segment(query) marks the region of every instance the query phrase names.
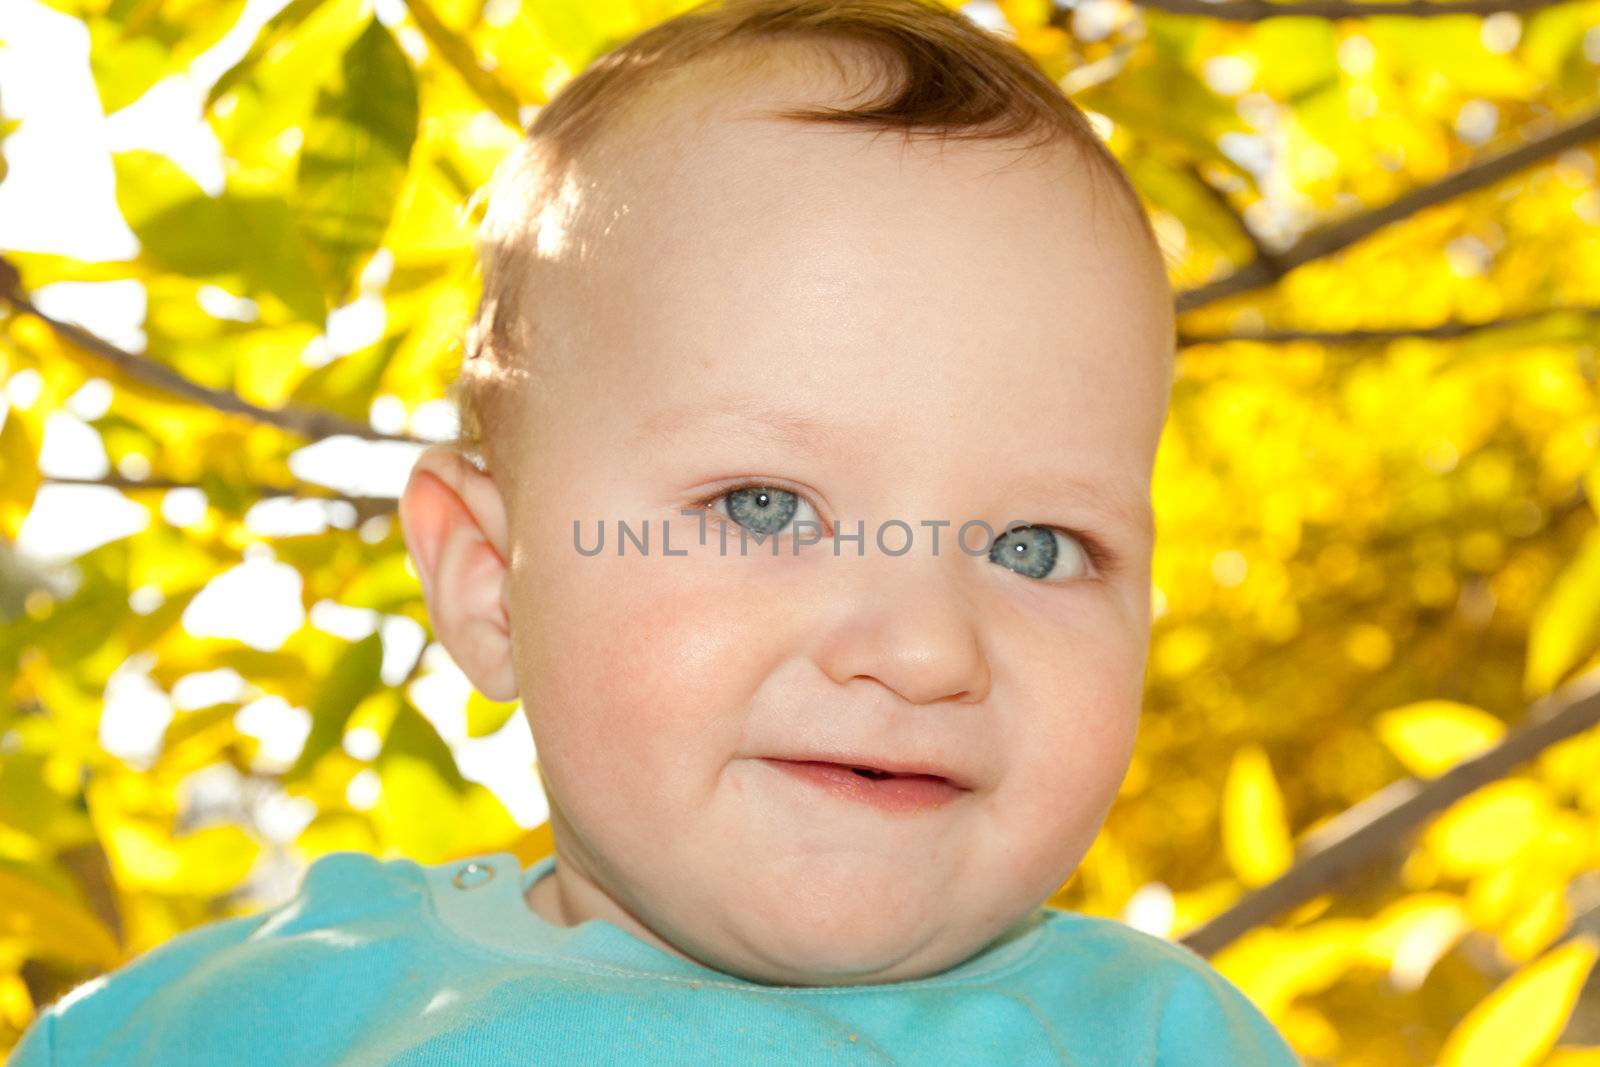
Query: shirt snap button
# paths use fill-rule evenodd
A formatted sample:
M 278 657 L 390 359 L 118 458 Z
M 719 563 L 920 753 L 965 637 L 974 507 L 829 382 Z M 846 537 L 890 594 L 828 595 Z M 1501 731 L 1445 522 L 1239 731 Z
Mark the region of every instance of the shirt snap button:
M 454 885 L 459 888 L 466 889 L 477 888 L 492 880 L 496 873 L 494 867 L 476 862 L 469 862 L 458 869 L 452 879 Z

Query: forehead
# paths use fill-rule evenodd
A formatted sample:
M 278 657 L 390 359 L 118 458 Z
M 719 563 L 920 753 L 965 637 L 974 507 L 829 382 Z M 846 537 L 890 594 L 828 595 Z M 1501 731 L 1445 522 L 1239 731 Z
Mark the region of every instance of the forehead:
M 543 333 L 570 338 L 583 373 L 561 375 L 565 388 L 605 398 L 605 417 L 622 434 L 669 431 L 680 412 L 710 394 L 780 397 L 786 408 L 899 439 L 906 452 L 987 442 L 1011 433 L 1022 445 L 1077 452 L 1098 477 L 1146 476 L 1165 413 L 1166 365 L 1172 337 L 1171 297 L 1163 266 L 1113 187 L 1073 145 L 1057 145 L 1023 157 L 1014 144 L 906 142 L 901 137 L 761 117 L 760 111 L 797 105 L 793 95 L 757 93 L 711 110 L 662 111 L 651 133 L 594 155 L 589 172 L 566 184 L 575 197 L 565 244 L 546 257 L 549 274 L 540 299 Z M 938 441 L 917 427 L 930 418 L 941 428 Z
M 1122 284 L 1154 300 L 1156 316 L 1142 319 L 1160 350 L 1171 342 L 1171 289 L 1142 219 L 1095 152 L 1061 139 L 1028 151 L 1020 142 L 923 138 L 908 144 L 900 132 L 772 118 L 778 110 L 862 102 L 840 88 L 860 83 L 860 72 L 841 82 L 855 52 L 775 45 L 708 60 L 673 73 L 616 116 L 563 187 L 569 260 L 581 259 L 592 282 L 611 278 L 607 266 L 651 270 L 669 287 L 724 266 L 735 270 L 804 253 L 842 267 L 844 256 L 857 256 L 857 267 L 882 267 L 870 279 L 882 287 L 910 281 L 937 302 L 941 288 L 1004 290 L 1008 309 L 1029 311 L 1048 329 L 1051 309 L 1081 321 L 1090 301 L 1077 280 L 1100 279 L 1096 291 Z
M 1112 390 L 1123 377 L 1132 386 L 1154 387 L 1171 341 L 1171 295 L 1162 265 L 1106 182 L 1072 149 L 1023 161 L 1007 147 L 915 144 L 832 128 L 736 118 L 713 124 L 693 142 L 666 139 L 602 182 L 606 206 L 596 205 L 580 287 L 591 328 L 611 340 L 599 347 L 626 356 L 630 374 L 669 392 L 671 379 L 776 373 L 773 387 L 799 387 L 823 354 L 848 354 L 852 378 L 903 385 L 937 372 L 953 394 L 1022 380 L 1043 404 L 1053 395 Z

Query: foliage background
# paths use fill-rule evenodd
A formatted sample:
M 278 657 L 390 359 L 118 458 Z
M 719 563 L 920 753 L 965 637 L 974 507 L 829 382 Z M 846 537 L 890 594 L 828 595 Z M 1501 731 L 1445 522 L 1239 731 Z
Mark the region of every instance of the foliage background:
M 1156 619 L 1140 748 L 1103 834 L 1052 903 L 1127 920 L 1203 950 L 1271 1016 L 1310 1064 L 1600 1064 L 1600 712 L 1589 694 L 1600 645 L 1600 412 L 1596 394 L 1600 253 L 1600 1 L 1346 2 L 1004 0 L 965 7 L 1018 41 L 1092 116 L 1148 202 L 1180 295 L 1178 379 L 1156 474 Z M 0 379 L 9 383 L 0 443 L 0 1049 L 60 993 L 203 921 L 258 910 L 271 896 L 267 865 L 349 847 L 428 862 L 506 848 L 528 861 L 548 851 L 547 833 L 518 826 L 492 791 L 462 775 L 456 753 L 413 694 L 427 657 L 386 673 L 379 620 L 427 621 L 389 499 L 342 497 L 289 457 L 322 438 L 415 439 L 416 413 L 445 395 L 477 288 L 470 246 L 494 164 L 549 93 L 611 45 L 689 4 L 638 0 L 288 0 L 208 93 L 205 117 L 225 153 L 226 189 L 212 196 L 159 154 L 117 154 L 117 203 L 141 245 L 136 259 L 99 262 L 10 248 L 0 279 Z M 103 482 L 151 513 L 147 527 L 51 568 L 9 549 L 36 498 L 44 423 L 86 387 L 102 398 L 90 425 L 110 459 Z M 245 0 L 47 0 L 86 25 L 101 103 L 108 115 L 189 66 L 238 20 Z M 191 633 L 182 620 L 203 589 L 248 558 L 273 558 L 297 570 L 305 609 L 329 602 L 370 612 L 367 637 L 305 624 L 274 649 Z M 247 685 L 237 698 L 177 711 L 148 760 L 106 752 L 99 729 L 109 677 L 133 655 L 166 693 L 188 677 L 230 667 Z M 142 283 L 147 345 L 131 353 L 38 309 L 32 295 L 59 281 Z M 310 727 L 293 758 L 273 758 L 239 712 L 264 693 Z M 262 538 L 244 522 L 253 505 L 283 498 L 325 500 L 321 532 Z M 355 351 L 327 351 L 328 315 L 361 299 L 382 301 L 382 336 Z M 472 738 L 493 734 L 517 709 L 471 696 L 454 709 Z M 290 798 L 305 815 L 288 838 L 262 830 L 260 806 Z M 204 491 L 204 512 L 176 523 L 162 502 L 187 486 Z

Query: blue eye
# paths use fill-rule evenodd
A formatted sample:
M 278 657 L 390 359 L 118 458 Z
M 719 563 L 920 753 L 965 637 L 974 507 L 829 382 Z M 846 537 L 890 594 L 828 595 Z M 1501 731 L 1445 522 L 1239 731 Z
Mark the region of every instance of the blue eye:
M 771 486 L 751 485 L 724 492 L 706 502 L 714 507 L 719 503 L 725 503 L 724 508 L 717 514 L 724 514 L 741 526 L 763 536 L 782 534 L 802 507 L 809 509 L 809 518 L 819 533 L 823 528 L 810 504 L 797 494 Z
M 1084 579 L 1105 578 L 1117 569 L 1117 557 L 1096 538 L 1083 531 L 1045 525 L 1025 525 L 1000 532 L 988 554 L 989 560 L 1030 578 L 1058 585 L 1074 578 Z M 830 535 L 811 504 L 799 494 L 767 484 L 753 483 L 733 488 L 699 501 L 697 505 L 731 521 L 759 536 L 782 536 L 798 520 L 807 520 L 824 538 Z M 1073 556 L 1061 545 L 1070 544 L 1077 556 L 1087 558 L 1093 573 L 1057 573 Z
M 1051 526 L 1038 525 L 1015 527 L 1000 533 L 989 551 L 989 559 L 1024 576 L 1039 580 L 1058 581 L 1073 577 L 1090 577 L 1090 575 L 1052 575 L 1064 558 L 1059 543 L 1069 539 L 1082 547 L 1075 551 L 1094 565 L 1097 574 L 1107 569 L 1109 554 L 1097 541 L 1084 534 Z

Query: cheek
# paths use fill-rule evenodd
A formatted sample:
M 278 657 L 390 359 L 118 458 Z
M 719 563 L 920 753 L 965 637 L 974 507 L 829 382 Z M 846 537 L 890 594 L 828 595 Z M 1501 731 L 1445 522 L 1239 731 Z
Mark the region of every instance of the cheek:
M 533 697 L 524 699 L 533 711 L 535 742 L 555 780 L 606 782 L 619 801 L 631 793 L 661 795 L 661 788 L 709 789 L 722 763 L 736 748 L 748 705 L 764 663 L 762 629 L 750 625 L 746 609 L 713 565 L 690 558 L 638 555 L 633 547 L 620 559 L 608 544 L 608 553 L 586 559 L 573 552 L 541 560 L 525 587 L 529 595 L 526 611 L 540 617 L 518 649 L 519 673 Z M 631 792 L 627 784 L 651 785 Z
M 1011 753 L 1014 828 L 1019 834 L 1052 849 L 1080 839 L 1086 848 L 1116 795 L 1134 748 L 1142 701 L 1143 655 L 1136 646 L 1110 648 L 1103 644 L 1085 646 L 1085 654 L 1075 655 L 1054 671 L 1051 682 L 1017 705 L 1028 709 L 1025 718 L 1011 723 L 1007 738 Z

